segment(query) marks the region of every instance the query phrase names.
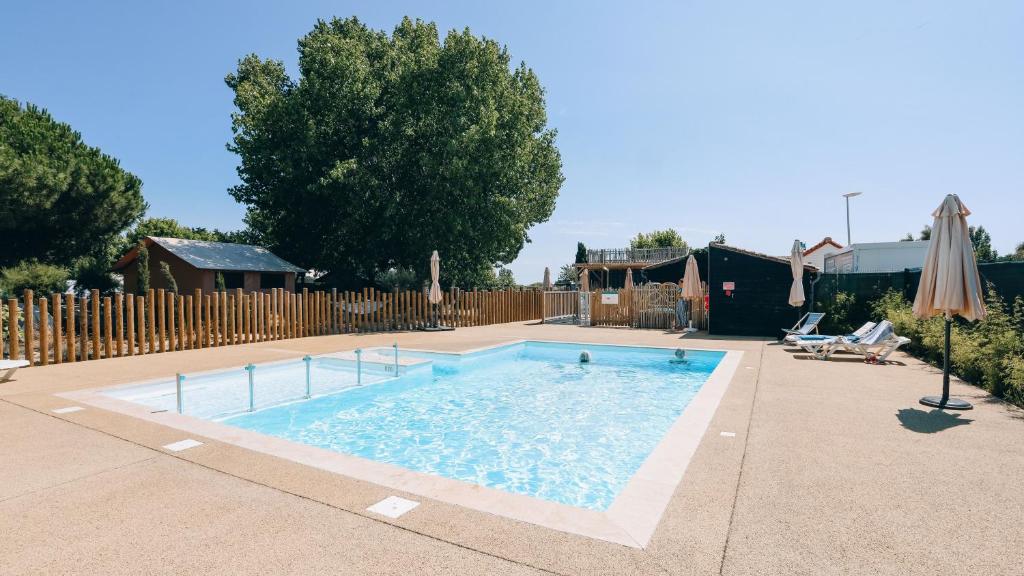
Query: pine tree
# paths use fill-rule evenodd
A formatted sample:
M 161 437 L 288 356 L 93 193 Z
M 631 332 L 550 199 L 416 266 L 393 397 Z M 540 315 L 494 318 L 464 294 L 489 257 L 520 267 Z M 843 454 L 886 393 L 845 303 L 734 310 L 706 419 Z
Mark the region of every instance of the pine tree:
M 587 249 L 583 242 L 577 242 L 577 250 L 575 259 L 575 263 L 588 263 L 588 258 Z
M 140 240 L 137 246 L 138 253 L 137 256 L 137 276 L 136 295 L 146 295 L 150 287 L 150 277 L 149 254 L 145 242 Z
M 161 273 L 165 280 L 167 285 L 167 291 L 173 294 L 177 294 L 178 290 L 176 282 L 168 263 L 162 260 L 159 264 Z

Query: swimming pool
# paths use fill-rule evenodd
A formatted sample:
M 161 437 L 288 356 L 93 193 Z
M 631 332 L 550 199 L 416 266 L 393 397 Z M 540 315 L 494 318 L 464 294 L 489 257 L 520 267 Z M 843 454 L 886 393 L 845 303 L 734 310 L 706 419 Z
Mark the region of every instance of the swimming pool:
M 538 342 L 532 340 L 465 354 L 402 351 L 398 378 L 386 362 L 391 349 L 368 349 L 362 355 L 381 362 L 363 362 L 362 385 L 356 385 L 355 365 L 350 358 L 316 358 L 311 361 L 311 399 L 304 399 L 305 365 L 297 361 L 256 367 L 254 412 L 247 411 L 248 372 L 237 370 L 188 378 L 183 393 L 186 414 L 299 443 L 433 475 L 595 511 L 605 511 L 700 390 L 725 353 L 713 351 L 686 351 L 682 362 L 672 349 Z M 174 394 L 166 385 L 154 384 L 111 392 L 119 398 L 173 411 Z M 578 357 L 586 349 L 591 361 L 582 364 Z

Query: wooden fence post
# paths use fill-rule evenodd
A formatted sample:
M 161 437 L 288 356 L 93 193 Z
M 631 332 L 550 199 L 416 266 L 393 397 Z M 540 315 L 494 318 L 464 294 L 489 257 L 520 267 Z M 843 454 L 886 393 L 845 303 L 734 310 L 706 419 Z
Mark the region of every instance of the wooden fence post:
M 209 316 L 208 321 L 210 337 L 210 346 L 215 347 L 219 346 L 220 327 L 219 308 L 219 293 L 215 291 L 208 296 L 209 302 Z
M 211 294 L 207 294 L 203 296 L 203 320 L 203 346 L 207 348 L 215 346 L 215 344 L 212 339 L 214 327 L 213 324 Z
M 162 353 L 166 351 L 165 343 L 166 331 L 166 313 L 165 309 L 166 295 L 165 289 L 156 289 L 155 295 L 156 319 L 157 351 Z
M 270 323 L 274 320 L 270 317 L 272 300 L 269 292 L 263 292 L 263 340 L 273 340 L 273 327 Z
M 282 288 L 282 339 L 291 339 L 291 321 L 290 298 L 290 293 L 286 290 Z
M 114 303 L 115 329 L 116 331 L 115 338 L 116 343 L 115 350 L 116 357 L 120 357 L 124 355 L 124 309 L 123 302 L 124 298 L 122 293 L 116 293 L 114 296 Z
M 203 298 L 201 288 L 195 288 L 192 300 L 192 321 L 191 325 L 192 329 L 192 349 L 201 349 L 203 346 L 203 341 L 202 332 L 203 328 L 202 317 L 202 306 Z
M 19 313 L 18 302 L 16 298 L 10 298 L 8 301 L 8 328 L 9 336 L 8 340 L 9 350 L 9 358 L 13 360 L 18 358 L 19 354 L 19 338 L 18 321 Z
M 65 294 L 65 311 L 66 327 L 65 340 L 68 345 L 68 362 L 75 362 L 76 358 L 75 345 L 75 298 L 74 294 Z
M 40 320 L 39 333 L 40 365 L 45 366 L 49 364 L 49 326 L 48 299 L 42 296 L 39 300 Z
M 220 334 L 221 332 L 221 345 L 224 346 L 231 344 L 229 339 L 228 322 L 228 315 L 229 309 L 228 305 L 227 290 L 219 292 L 220 305 L 221 323 Z
M 138 349 L 137 352 L 140 355 L 145 355 L 147 351 L 146 346 L 146 301 L 145 296 L 140 294 L 136 296 L 136 336 Z
M 279 288 L 277 296 L 278 300 L 278 339 L 282 340 L 288 338 L 288 302 L 287 293 L 284 288 Z
M 235 310 L 234 314 L 235 324 L 235 330 L 237 343 L 241 344 L 246 342 L 244 326 L 244 293 L 242 288 L 236 288 L 234 302 Z
M 184 295 L 183 313 L 185 317 L 182 326 L 185 331 L 185 345 L 186 349 L 191 350 L 196 347 L 195 342 L 194 308 L 192 295 Z
M 150 288 L 146 294 L 148 349 L 149 353 L 156 353 L 156 322 L 157 318 L 156 301 L 155 289 Z
M 111 358 L 113 355 L 113 345 L 112 314 L 111 305 L 112 307 L 112 298 L 108 296 L 103 298 L 103 327 L 104 353 L 106 358 Z
M 60 364 L 63 362 L 63 341 L 62 326 L 63 317 L 61 311 L 62 298 L 60 294 L 54 294 L 51 296 L 53 304 L 52 309 L 54 325 L 53 337 L 54 349 L 54 364 Z M 2 350 L 2 338 L 0 338 L 0 350 Z M 3 330 L 0 330 L 1 335 Z
M 226 295 L 225 305 L 227 326 L 227 343 L 230 345 L 234 345 L 238 343 L 236 339 L 238 335 L 236 330 L 237 314 L 233 293 L 227 292 Z
M 25 289 L 23 294 L 24 304 L 24 349 L 25 359 L 29 361 L 30 365 L 36 365 L 34 349 L 34 297 L 32 289 Z
M 165 302 L 167 322 L 167 349 L 172 352 L 177 350 L 178 339 L 176 327 L 176 315 L 175 310 L 176 294 L 169 291 L 165 293 Z
M 79 321 L 80 327 L 79 350 L 79 356 L 82 361 L 86 361 L 90 359 L 89 352 L 89 333 L 88 310 L 88 301 L 84 296 L 79 298 Z
M 263 335 L 263 321 L 262 312 L 263 304 L 261 292 L 252 292 L 253 306 L 253 330 L 255 341 L 260 342 L 264 340 Z
M 186 308 L 184 296 L 177 294 L 177 321 L 178 327 L 177 350 L 186 350 L 187 337 L 185 317 L 185 312 Z
M 261 334 L 261 300 L 259 292 L 251 292 L 251 303 L 252 325 L 253 341 L 258 342 L 262 341 Z
M 283 289 L 277 288 L 272 292 L 273 306 L 273 316 L 274 340 L 280 340 L 283 338 L 283 296 L 282 298 Z
M 125 301 L 126 309 L 126 314 L 125 318 L 127 355 L 132 357 L 135 353 L 135 296 L 127 293 Z
M 243 293 L 241 307 L 243 327 L 243 343 L 249 343 L 253 341 L 251 337 L 251 324 L 250 301 L 249 295 Z

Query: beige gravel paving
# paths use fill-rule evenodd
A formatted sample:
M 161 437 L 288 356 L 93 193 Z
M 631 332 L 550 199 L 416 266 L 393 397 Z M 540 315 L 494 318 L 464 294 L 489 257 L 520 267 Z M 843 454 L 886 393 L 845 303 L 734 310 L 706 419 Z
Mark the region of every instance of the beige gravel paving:
M 900 354 L 897 365 L 871 366 L 845 358 L 820 363 L 779 345 L 759 340 L 697 337 L 659 332 L 516 323 L 435 334 L 343 335 L 27 369 L 0 387 L 0 562 L 2 574 L 532 574 L 1020 574 L 1024 561 L 1024 414 L 969 386 L 954 382 L 954 392 L 977 403 L 977 409 L 959 416 L 926 410 L 916 398 L 937 391 L 940 380 L 933 369 Z M 371 515 L 365 507 L 396 491 L 207 439 L 206 445 L 172 455 L 160 446 L 183 438 L 181 431 L 94 408 L 58 416 L 50 410 L 71 404 L 56 393 L 167 376 L 183 368 L 196 371 L 397 342 L 404 347 L 462 350 L 524 338 L 743 350 L 743 361 L 650 544 L 640 551 L 421 498 L 421 506 L 395 521 Z

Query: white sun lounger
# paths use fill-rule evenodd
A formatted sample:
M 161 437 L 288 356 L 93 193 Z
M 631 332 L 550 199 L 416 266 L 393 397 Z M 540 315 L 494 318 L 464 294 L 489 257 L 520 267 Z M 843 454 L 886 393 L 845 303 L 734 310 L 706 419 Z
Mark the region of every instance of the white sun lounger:
M 785 334 L 785 342 L 792 342 L 791 337 L 795 338 L 799 336 L 809 335 L 812 331 L 817 332 L 817 326 L 825 315 L 825 313 L 820 313 L 808 312 L 790 329 L 781 329 Z
M 827 349 L 842 337 L 847 341 L 858 340 L 868 334 L 876 327 L 876 323 L 869 321 L 847 336 L 837 336 L 817 335 L 795 336 L 790 342 L 800 347 L 805 351 L 813 354 L 817 357 L 824 359 Z
M 885 363 L 890 354 L 902 346 L 911 342 L 909 338 L 898 336 L 894 333 L 893 325 L 887 320 L 882 320 L 871 332 L 859 339 L 841 337 L 831 344 L 823 357 L 828 358 L 837 351 L 844 350 L 863 355 L 867 361 L 875 363 Z
M 0 360 L 0 382 L 5 382 L 11 379 L 11 378 L 18 369 L 24 367 L 31 365 L 27 360 Z

